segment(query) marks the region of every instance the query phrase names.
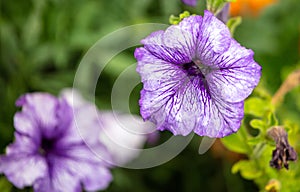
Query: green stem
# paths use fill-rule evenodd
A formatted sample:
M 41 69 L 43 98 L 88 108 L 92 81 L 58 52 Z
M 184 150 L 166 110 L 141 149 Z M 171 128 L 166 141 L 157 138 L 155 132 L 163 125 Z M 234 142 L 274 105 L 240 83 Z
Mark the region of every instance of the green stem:
M 249 145 L 247 141 L 248 141 L 248 133 L 245 126 L 244 125 L 241 129 L 241 135 L 244 140 L 246 143 L 248 153 L 248 157 L 253 160 L 257 167 L 258 168 L 260 169 L 260 165 L 258 160 L 254 152 L 254 151 L 250 145 Z

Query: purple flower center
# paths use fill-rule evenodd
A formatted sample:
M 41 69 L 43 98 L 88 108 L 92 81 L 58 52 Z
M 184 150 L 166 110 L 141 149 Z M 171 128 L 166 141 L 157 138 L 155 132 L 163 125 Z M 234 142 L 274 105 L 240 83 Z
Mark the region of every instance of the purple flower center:
M 198 66 L 192 61 L 193 62 L 183 64 L 182 66 L 183 70 L 187 72 L 188 75 L 192 76 L 196 76 L 200 75 L 201 77 L 205 78 L 205 77 Z
M 182 65 L 182 69 L 190 76 L 196 76 L 201 77 L 202 80 L 204 80 L 206 75 L 212 71 L 212 68 L 208 67 L 209 66 L 204 66 L 199 60 L 195 60 L 188 63 L 186 63 Z
M 203 82 L 197 86 L 200 86 L 200 89 L 206 90 L 208 94 L 205 96 L 210 99 L 211 97 L 209 93 L 210 92 L 209 87 L 207 83 L 206 78 L 205 76 L 213 70 L 215 70 L 214 69 L 208 66 L 204 66 L 200 61 L 201 60 L 197 60 L 186 63 L 182 65 L 182 70 L 184 70 L 187 74 L 190 80 L 193 81 L 195 76 L 197 78 L 198 78 Z
M 43 137 L 41 141 L 41 146 L 40 144 L 39 152 L 40 154 L 45 156 L 50 153 L 53 152 L 53 151 L 55 147 L 56 139 L 51 138 L 53 139 L 51 139 Z

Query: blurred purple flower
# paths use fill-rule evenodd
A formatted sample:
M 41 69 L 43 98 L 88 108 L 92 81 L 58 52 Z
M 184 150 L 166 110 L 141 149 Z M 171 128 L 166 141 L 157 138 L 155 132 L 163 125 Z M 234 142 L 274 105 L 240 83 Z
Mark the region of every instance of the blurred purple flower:
M 192 6 L 196 6 L 197 4 L 197 0 L 183 0 L 181 1 L 187 5 Z
M 135 50 L 135 56 L 138 62 L 137 70 L 141 76 L 143 84 L 140 101 L 140 110 L 142 117 L 155 123 L 158 130 L 169 130 L 175 135 L 187 135 L 193 131 L 200 136 L 219 137 L 223 137 L 237 131 L 239 128 L 244 114 L 243 109 L 244 99 L 249 96 L 254 88 L 258 84 L 261 74 L 261 67 L 253 60 L 253 51 L 243 47 L 232 38 L 229 29 L 209 11 L 205 11 L 204 16 L 191 16 L 182 20 L 178 25 L 171 26 L 164 31 L 156 31 L 141 41 L 144 46 Z
M 122 113 L 118 112 L 108 111 L 100 111 L 96 112 L 94 107 L 94 112 L 90 110 L 90 115 L 95 114 L 91 116 L 99 116 L 101 123 L 101 130 L 97 137 L 98 140 L 106 146 L 112 158 L 108 160 L 111 164 L 120 166 L 124 165 L 132 160 L 138 156 L 148 138 L 150 134 L 155 128 L 152 123 L 148 122 L 144 122 L 141 118 L 135 115 Z M 79 92 L 74 89 L 66 89 L 62 91 L 62 95 L 73 107 L 86 106 L 94 106 L 89 102 L 84 99 Z M 158 136 L 156 134 L 156 139 Z M 83 115 L 80 116 L 84 117 Z
M 150 134 L 147 134 L 154 128 L 152 123 L 148 122 L 144 122 L 139 116 L 131 115 L 107 111 L 106 112 L 102 111 L 101 115 L 104 127 L 104 133 L 100 134 L 100 138 L 101 142 L 105 144 L 109 151 L 112 156 L 112 164 L 121 166 L 125 165 L 130 162 L 137 157 L 140 153 Z
M 14 117 L 15 133 L 15 139 L 14 143 L 8 146 L 5 155 L 0 156 L 0 173 L 4 173 L 9 180 L 18 188 L 23 188 L 26 186 L 33 186 L 35 191 L 52 192 L 60 192 L 64 191 L 73 192 L 82 191 L 82 187 L 87 191 L 92 191 L 105 189 L 111 181 L 112 177 L 107 164 L 93 153 L 91 148 L 107 158 L 110 158 L 106 148 L 98 141 L 97 134 L 101 129 L 97 129 L 97 125 L 93 116 L 89 116 L 90 107 L 80 106 L 72 108 L 63 98 L 59 99 L 47 93 L 34 93 L 24 95 L 17 100 L 16 105 L 22 107 L 22 111 L 16 113 Z M 74 119 L 74 114 L 82 119 Z

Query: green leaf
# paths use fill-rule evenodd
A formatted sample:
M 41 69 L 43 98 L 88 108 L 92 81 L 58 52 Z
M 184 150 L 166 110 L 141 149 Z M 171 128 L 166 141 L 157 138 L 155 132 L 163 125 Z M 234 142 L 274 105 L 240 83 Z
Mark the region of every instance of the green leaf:
M 179 15 L 178 17 L 173 15 L 172 14 L 169 18 L 169 23 L 173 25 L 176 25 L 185 18 L 189 17 L 190 15 L 191 14 L 187 11 L 182 12 L 184 13 L 179 14 Z
M 172 25 L 177 25 L 180 21 L 179 17 L 173 16 L 175 15 L 170 15 L 169 19 L 169 23 Z
M 270 110 L 270 106 L 269 102 L 260 98 L 256 97 L 251 97 L 245 101 L 245 108 L 244 106 L 245 112 L 246 114 L 250 114 L 258 117 L 262 117 L 266 112 L 266 111 Z
M 268 116 L 268 125 L 271 126 L 277 126 L 278 124 L 278 119 L 277 118 L 273 112 L 269 112 L 267 118 Z
M 1 192 L 10 192 L 12 188 L 12 186 L 5 177 L 0 177 L 0 186 Z
M 255 137 L 248 139 L 247 144 L 251 146 L 255 146 L 259 143 L 265 140 L 264 139 L 264 138 L 260 136 L 256 136 L 258 137 Z
M 239 17 L 233 17 L 228 20 L 226 24 L 228 28 L 229 28 L 232 35 L 233 37 L 234 32 L 236 28 L 236 27 L 240 25 L 242 21 L 242 17 L 238 16 Z
M 242 136 L 240 131 L 238 131 L 238 132 L 226 137 L 222 138 L 221 141 L 225 146 L 227 148 L 232 151 L 243 154 L 247 154 L 248 150 L 247 151 L 248 147 L 245 142 Z
M 259 129 L 260 131 L 264 131 L 266 127 L 266 123 L 263 121 L 258 119 L 254 119 L 250 121 L 251 128 L 252 127 L 256 129 Z
M 242 160 L 238 162 L 232 167 L 232 173 L 235 173 L 240 172 L 243 178 L 248 179 L 250 180 L 255 179 L 261 176 L 262 175 L 262 171 L 258 169 L 256 165 L 253 161 L 246 160 Z

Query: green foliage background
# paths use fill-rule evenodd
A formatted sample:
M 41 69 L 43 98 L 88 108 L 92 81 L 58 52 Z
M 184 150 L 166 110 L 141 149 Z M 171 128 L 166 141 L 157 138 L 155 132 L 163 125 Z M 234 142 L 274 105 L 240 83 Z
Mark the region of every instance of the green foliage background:
M 87 0 L 33 0 L 29 1 L 22 0 L 10 1 L 0 0 L 0 27 L 1 54 L 0 67 L 0 152 L 4 153 L 6 145 L 13 141 L 13 115 L 18 110 L 13 103 L 21 95 L 27 92 L 40 91 L 52 93 L 56 95 L 65 87 L 72 87 L 75 71 L 82 57 L 95 42 L 106 34 L 125 26 L 141 23 L 168 23 L 169 16 L 173 14 L 177 15 L 184 10 L 200 14 L 205 7 L 204 2 L 200 1 L 196 8 L 187 7 L 178 0 Z M 231 174 L 232 159 L 224 156 L 216 158 L 213 149 L 204 155 L 198 155 L 197 150 L 201 138 L 195 136 L 189 146 L 178 156 L 166 164 L 154 168 L 143 170 L 131 170 L 118 168 L 113 170 L 114 180 L 107 191 L 217 191 L 257 191 L 258 189 L 253 182 L 241 178 L 239 174 Z M 298 0 L 281 0 L 276 4 L 269 7 L 258 17 L 243 17 L 243 23 L 236 29 L 235 37 L 242 45 L 254 50 L 256 60 L 263 68 L 262 80 L 259 87 L 270 95 L 274 94 L 289 73 L 299 67 L 300 4 Z M 110 93 L 114 80 L 124 68 L 134 63 L 133 49 L 129 49 L 113 60 L 114 67 L 105 70 L 100 78 L 103 83 L 97 87 L 96 96 L 97 103 L 101 109 L 110 109 Z M 300 125 L 300 88 L 298 87 L 286 95 L 284 102 L 276 111 L 281 124 L 287 121 Z M 138 113 L 138 105 L 139 91 L 142 86 L 138 86 L 131 95 L 131 109 L 133 113 Z M 12 191 L 20 191 L 15 189 L 2 177 L 0 181 L 0 189 L 4 186 L 10 186 Z M 161 142 L 171 135 L 164 131 L 161 135 Z M 23 189 L 27 191 L 31 189 Z

